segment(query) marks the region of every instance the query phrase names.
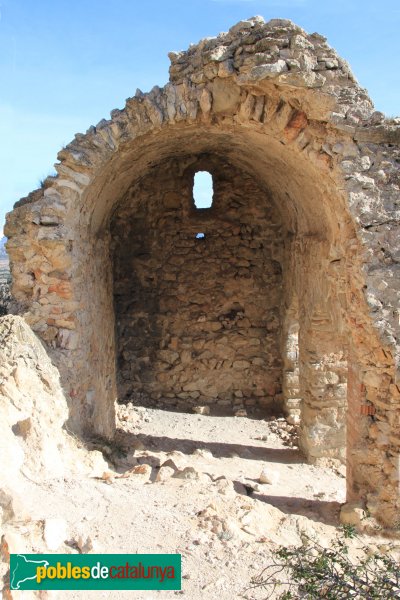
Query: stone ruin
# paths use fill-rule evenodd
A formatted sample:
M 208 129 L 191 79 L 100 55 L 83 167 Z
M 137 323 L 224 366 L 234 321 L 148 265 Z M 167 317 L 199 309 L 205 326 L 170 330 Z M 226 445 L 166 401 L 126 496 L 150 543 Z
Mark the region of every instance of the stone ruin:
M 388 119 L 375 110 L 365 90 L 359 86 L 347 65 L 318 33 L 310 35 L 290 21 L 255 17 L 183 51 L 171 53 L 170 82 L 162 89 L 156 86 L 146 95 L 139 90 L 124 106 L 76 138 L 58 154 L 57 176 L 47 178 L 42 187 L 17 203 L 7 218 L 6 232 L 17 311 L 42 340 L 59 372 L 69 404 L 68 427 L 77 434 L 112 438 L 115 430 L 115 400 L 186 409 L 198 404 L 224 408 L 257 407 L 276 413 L 283 410 L 293 420 L 300 419 L 300 445 L 308 461 L 326 457 L 347 460 L 347 501 L 362 504 L 389 529 L 399 526 L 400 429 L 399 344 L 400 243 L 399 210 L 400 119 Z M 197 209 L 193 197 L 193 178 L 197 171 L 208 171 L 213 177 L 212 207 Z

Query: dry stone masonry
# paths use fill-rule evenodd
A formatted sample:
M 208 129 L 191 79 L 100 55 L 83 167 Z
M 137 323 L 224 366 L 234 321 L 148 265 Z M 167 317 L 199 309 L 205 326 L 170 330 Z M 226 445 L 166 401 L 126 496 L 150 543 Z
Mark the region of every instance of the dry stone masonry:
M 88 432 L 112 438 L 115 427 L 114 405 L 116 398 L 184 408 L 200 403 L 231 408 L 256 405 L 277 411 L 281 406 L 293 422 L 301 420 L 300 444 L 309 461 L 325 456 L 347 460 L 348 502 L 363 505 L 387 527 L 399 526 L 400 416 L 399 243 L 400 121 L 376 112 L 366 92 L 356 82 L 347 64 L 318 33 L 310 35 L 290 21 L 254 17 L 183 51 L 171 53 L 170 81 L 164 88 L 154 87 L 147 95 L 138 90 L 123 108 L 76 137 L 58 156 L 57 177 L 48 177 L 43 187 L 19 202 L 8 216 L 6 232 L 13 279 L 13 293 L 19 312 L 43 340 L 60 372 L 69 401 L 69 427 L 80 433 Z M 198 170 L 208 170 L 214 177 L 214 201 L 210 210 L 196 210 L 192 199 L 193 175 Z
M 212 209 L 196 209 L 192 195 L 194 170 L 199 163 L 198 157 L 189 157 L 181 161 L 167 161 L 153 173 L 129 190 L 126 199 L 113 216 L 111 230 L 114 259 L 114 287 L 119 385 L 118 398 L 159 405 L 171 405 L 186 409 L 192 405 L 210 404 L 212 408 L 251 406 L 272 407 L 281 397 L 280 319 L 281 312 L 283 243 L 279 215 L 267 195 L 249 176 L 214 158 L 203 158 L 199 161 L 213 172 L 214 192 Z

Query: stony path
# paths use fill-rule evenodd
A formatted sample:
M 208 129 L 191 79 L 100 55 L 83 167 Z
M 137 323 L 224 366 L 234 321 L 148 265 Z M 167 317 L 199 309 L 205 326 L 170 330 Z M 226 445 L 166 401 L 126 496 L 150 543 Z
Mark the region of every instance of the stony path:
M 79 546 L 85 550 L 114 553 L 162 553 L 179 552 L 183 559 L 183 590 L 178 592 L 65 592 L 65 598 L 71 600 L 87 598 L 134 599 L 169 598 L 177 594 L 192 600 L 208 599 L 263 598 L 261 590 L 242 593 L 254 575 L 268 562 L 271 551 L 279 544 L 300 544 L 303 533 L 328 541 L 333 534 L 339 505 L 344 499 L 345 479 L 330 469 L 303 464 L 298 450 L 286 446 L 290 438 L 285 431 L 285 422 L 272 422 L 234 417 L 214 417 L 129 407 L 120 409 L 119 443 L 125 447 L 125 455 L 120 455 L 116 469 L 112 469 L 101 479 L 79 477 L 48 482 L 45 486 L 30 485 L 36 520 L 57 517 L 67 520 L 68 540 L 57 551 L 74 552 Z M 262 484 L 257 481 L 263 468 L 271 477 L 273 484 Z M 157 468 L 168 460 L 169 467 Z M 119 477 L 128 471 L 130 476 Z

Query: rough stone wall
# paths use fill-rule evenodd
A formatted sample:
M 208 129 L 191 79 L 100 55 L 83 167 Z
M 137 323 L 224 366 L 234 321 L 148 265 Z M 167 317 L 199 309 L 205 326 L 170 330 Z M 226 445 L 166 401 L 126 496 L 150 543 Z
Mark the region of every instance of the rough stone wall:
M 114 215 L 111 227 L 114 251 L 114 293 L 116 312 L 119 389 L 119 401 L 130 400 L 141 403 L 187 409 L 192 405 L 209 404 L 211 408 L 254 406 L 274 408 L 281 398 L 280 324 L 281 320 L 283 242 L 279 215 L 265 192 L 246 174 L 213 158 L 204 161 L 213 176 L 213 206 L 209 209 L 196 209 L 192 195 L 194 168 L 200 162 L 195 158 L 180 162 L 170 161 L 157 167 L 149 177 L 132 187 Z
M 338 336 L 337 327 L 337 322 L 332 322 L 330 315 L 324 310 L 314 310 L 312 316 L 302 333 L 302 338 L 299 345 L 299 359 L 302 376 L 300 387 L 300 395 L 302 399 L 301 422 L 301 446 L 304 452 L 311 460 L 326 456 L 346 461 L 346 424 L 347 402 L 347 354 L 346 341 Z
M 399 373 L 400 356 L 399 198 L 400 122 L 376 112 L 365 90 L 360 88 L 345 62 L 330 48 L 322 36 L 309 34 L 288 20 L 265 21 L 258 17 L 235 25 L 230 31 L 190 47 L 187 52 L 171 53 L 170 82 L 162 89 L 155 87 L 147 95 L 139 91 L 124 107 L 76 138 L 58 154 L 57 177 L 46 180 L 44 189 L 35 191 L 19 203 L 9 216 L 6 230 L 13 280 L 13 294 L 26 320 L 47 344 L 59 369 L 70 401 L 70 421 L 76 431 L 89 430 L 111 438 L 114 428 L 115 375 L 114 318 L 112 306 L 112 268 L 109 252 L 109 222 L 117 204 L 131 187 L 164 161 L 202 154 L 218 155 L 262 184 L 279 210 L 285 234 L 287 268 L 299 305 L 299 391 L 308 398 L 301 402 L 303 446 L 313 459 L 307 431 L 318 425 L 318 450 L 324 449 L 324 424 L 329 453 L 331 414 L 340 415 L 342 399 L 331 394 L 327 411 L 316 410 L 322 398 L 317 386 L 311 384 L 315 350 L 318 378 L 324 370 L 338 374 L 340 385 L 345 379 L 324 356 L 335 356 L 344 368 L 343 348 L 347 351 L 351 385 L 347 393 L 349 497 L 360 500 L 389 527 L 398 523 L 399 506 L 400 406 Z M 314 314 L 327 316 L 333 335 L 329 349 L 312 328 Z M 320 393 L 330 395 L 329 381 Z
M 300 385 L 299 354 L 299 310 L 297 297 L 293 297 L 286 307 L 285 304 L 282 322 L 281 335 L 282 357 L 283 363 L 282 382 L 283 410 L 287 417 L 292 423 L 299 424 L 302 404 Z M 287 300 L 287 289 L 283 296 Z

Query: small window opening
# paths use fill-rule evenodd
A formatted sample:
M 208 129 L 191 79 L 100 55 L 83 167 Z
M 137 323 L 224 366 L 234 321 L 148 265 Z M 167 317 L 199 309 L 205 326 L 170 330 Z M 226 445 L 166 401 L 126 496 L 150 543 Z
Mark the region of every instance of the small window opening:
M 213 180 L 212 176 L 209 172 L 205 171 L 198 171 L 194 176 L 193 195 L 194 203 L 197 209 L 204 209 L 211 208 L 213 201 Z
M 205 233 L 201 232 L 200 232 L 198 233 L 197 233 L 195 237 L 197 238 L 195 239 L 204 239 L 205 237 Z

